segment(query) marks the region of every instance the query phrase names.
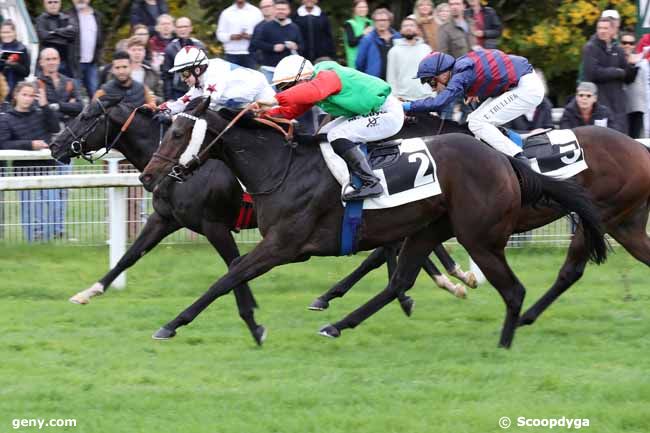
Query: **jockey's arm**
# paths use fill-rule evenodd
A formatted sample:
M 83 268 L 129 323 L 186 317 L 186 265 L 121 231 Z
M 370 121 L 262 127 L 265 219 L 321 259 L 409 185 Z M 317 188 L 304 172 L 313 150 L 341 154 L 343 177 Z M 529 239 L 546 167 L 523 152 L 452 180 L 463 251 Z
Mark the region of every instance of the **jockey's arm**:
M 342 87 L 341 81 L 337 74 L 333 71 L 321 71 L 314 79 L 297 85 L 274 96 L 278 102 L 279 106 L 268 111 L 267 114 L 274 116 L 280 115 L 288 119 L 293 119 L 300 116 L 311 108 L 314 104 L 327 98 L 328 97 L 341 91 Z
M 185 95 L 178 99 L 174 101 L 169 101 L 165 102 L 158 107 L 161 110 L 167 110 L 173 115 L 177 114 L 184 111 L 189 102 L 198 97 L 203 96 L 202 90 L 196 87 L 192 87 Z
M 443 91 L 439 92 L 437 96 L 417 100 L 404 104 L 405 111 L 412 112 L 439 112 L 447 106 L 455 101 L 457 97 L 465 94 L 465 87 L 463 81 L 462 76 L 458 75 L 453 75 L 448 84 Z

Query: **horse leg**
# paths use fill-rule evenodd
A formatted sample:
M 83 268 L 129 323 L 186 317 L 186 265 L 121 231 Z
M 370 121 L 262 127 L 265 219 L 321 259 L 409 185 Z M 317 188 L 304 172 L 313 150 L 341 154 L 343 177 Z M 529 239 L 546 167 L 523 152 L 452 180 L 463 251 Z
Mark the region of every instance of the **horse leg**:
M 161 240 L 181 227 L 179 223 L 173 220 L 165 219 L 155 212 L 149 216 L 145 225 L 135 241 L 118 262 L 107 274 L 89 288 L 82 291 L 76 294 L 69 299 L 70 302 L 78 304 L 85 304 L 89 303 L 91 297 L 103 294 L 108 289 L 110 285 L 121 273 L 135 264 L 140 258 L 157 245 Z
M 396 243 L 391 244 L 385 248 L 386 261 L 387 265 L 388 279 L 389 282 L 397 267 L 399 251 L 402 244 L 401 241 Z M 411 317 L 415 302 L 413 299 L 405 294 L 404 290 L 398 292 L 397 296 L 402 310 L 407 317 Z
M 503 249 L 505 242 L 503 247 L 496 247 L 488 248 L 482 245 L 474 247 L 468 244 L 464 244 L 468 252 L 484 274 L 489 282 L 496 288 L 506 305 L 506 314 L 499 343 L 499 347 L 510 348 L 512 343 L 517 326 L 525 294 L 525 289 L 516 277 L 507 263 Z
M 227 265 L 231 267 L 234 261 L 240 257 L 239 251 L 235 241 L 228 227 L 219 223 L 204 222 L 203 227 L 204 233 L 208 240 L 217 251 Z M 266 335 L 266 331 L 264 327 L 256 323 L 254 316 L 254 310 L 257 306 L 256 301 L 248 285 L 245 283 L 235 287 L 234 292 L 240 318 L 245 322 L 251 334 L 258 345 L 262 344 Z
M 447 230 L 448 225 L 443 226 L 441 221 L 421 230 L 404 241 L 395 272 L 386 288 L 362 306 L 348 315 L 340 321 L 333 324 L 327 325 L 320 329 L 320 334 L 329 337 L 338 337 L 343 330 L 357 326 L 397 297 L 400 291 L 407 291 L 414 283 L 425 259 L 436 244 L 442 241 Z
M 477 288 L 477 279 L 473 272 L 469 271 L 463 271 L 459 264 L 456 263 L 445 248 L 442 243 L 434 248 L 434 253 L 446 269 L 447 273 L 462 281 L 465 285 L 471 288 Z
M 582 230 L 579 225 L 570 244 L 566 259 L 552 287 L 531 307 L 526 310 L 519 320 L 519 326 L 528 325 L 533 324 L 542 313 L 561 295 L 578 280 L 582 277 L 585 268 L 588 261 L 588 255 L 584 243 L 584 239 Z
M 289 263 L 297 257 L 297 252 L 287 249 L 287 243 L 283 241 L 273 241 L 272 236 L 268 235 L 249 253 L 234 261 L 227 273 L 209 288 L 203 295 L 171 321 L 166 324 L 153 335 L 153 339 L 168 339 L 176 335 L 176 328 L 190 323 L 206 308 L 215 300 L 231 291 L 232 289 L 257 277 L 280 265 Z
M 447 291 L 453 295 L 460 298 L 466 298 L 467 293 L 464 287 L 460 284 L 454 284 L 449 278 L 442 274 L 431 260 L 427 257 L 423 264 L 423 268 L 428 275 L 432 278 L 438 287 L 442 289 Z
M 638 209 L 625 220 L 621 222 L 608 231 L 632 256 L 646 265 L 650 266 L 650 239 L 647 234 L 646 228 L 648 217 L 648 206 L 643 206 Z
M 342 297 L 358 282 L 366 275 L 370 272 L 376 269 L 386 262 L 386 254 L 385 247 L 379 247 L 372 252 L 352 273 L 336 284 L 325 293 L 321 295 L 312 302 L 308 309 L 316 311 L 321 311 L 329 308 L 329 303 L 332 299 Z

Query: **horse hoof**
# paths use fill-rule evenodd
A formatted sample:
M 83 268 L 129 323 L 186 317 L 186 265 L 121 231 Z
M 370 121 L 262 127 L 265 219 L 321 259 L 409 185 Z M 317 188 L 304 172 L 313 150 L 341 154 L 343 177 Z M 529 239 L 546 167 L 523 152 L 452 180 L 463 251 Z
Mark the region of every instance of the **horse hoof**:
M 320 329 L 319 334 L 323 336 L 333 338 L 337 338 L 339 337 L 341 333 L 340 332 L 337 328 L 332 325 L 326 325 Z
M 267 336 L 267 331 L 265 327 L 260 325 L 253 332 L 253 336 L 258 346 L 262 346 L 262 345 L 265 340 Z
M 166 340 L 170 339 L 176 335 L 176 331 L 174 330 L 170 330 L 164 327 L 161 327 L 157 332 L 152 335 L 152 338 L 158 340 Z
M 317 298 L 308 308 L 309 310 L 316 311 L 321 311 L 326 310 L 329 306 L 329 302 L 320 298 Z
M 473 272 L 467 270 L 466 275 L 466 280 L 464 281 L 467 286 L 475 290 L 478 286 L 478 284 L 476 276 Z
M 466 299 L 467 295 L 467 291 L 464 286 L 460 284 L 456 284 L 454 290 L 454 295 L 457 297 L 462 299 Z
M 403 301 L 400 301 L 400 305 L 404 313 L 407 317 L 410 317 L 415 304 L 414 300 L 410 297 L 407 296 Z
M 69 298 L 69 302 L 80 305 L 84 305 L 88 304 L 90 299 L 86 297 L 79 294 L 77 294 Z

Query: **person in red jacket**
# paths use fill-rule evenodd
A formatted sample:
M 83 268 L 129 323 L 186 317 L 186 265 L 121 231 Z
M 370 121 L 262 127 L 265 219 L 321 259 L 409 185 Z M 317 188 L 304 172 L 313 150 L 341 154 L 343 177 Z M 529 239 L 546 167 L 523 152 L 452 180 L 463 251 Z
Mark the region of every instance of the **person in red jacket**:
M 316 105 L 336 119 L 324 126 L 320 132 L 326 135 L 334 151 L 346 161 L 351 172 L 357 175 L 363 184 L 358 189 L 350 184 L 344 188 L 342 199 L 346 201 L 364 199 L 381 195 L 383 188 L 379 180 L 374 174 L 364 154 L 357 143 L 382 140 L 399 132 L 403 124 L 404 114 L 400 102 L 391 95 L 391 88 L 385 81 L 350 68 L 344 67 L 333 61 L 319 62 L 315 67 L 306 59 L 298 55 L 292 55 L 281 60 L 274 73 L 273 83 L 284 90 L 268 101 L 257 101 L 262 105 L 279 105 L 267 112 L 271 115 L 280 115 L 290 119 L 294 119 Z

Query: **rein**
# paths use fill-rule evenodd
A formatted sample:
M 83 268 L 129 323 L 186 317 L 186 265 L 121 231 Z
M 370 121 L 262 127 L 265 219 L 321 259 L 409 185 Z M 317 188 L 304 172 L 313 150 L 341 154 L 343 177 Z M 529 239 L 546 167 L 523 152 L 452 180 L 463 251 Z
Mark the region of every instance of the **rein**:
M 179 163 L 179 159 L 175 159 L 156 152 L 151 156 L 174 164 L 168 176 L 181 183 L 184 181 L 184 176 L 190 173 L 205 162 L 208 158 L 209 151 L 246 113 L 258 107 L 255 102 L 249 104 L 233 118 L 221 132 L 197 155 L 192 156 L 192 159 L 185 165 Z M 294 133 L 294 124 L 290 120 L 266 116 L 263 118 L 257 117 L 253 120 L 270 127 L 281 133 L 289 144 L 292 142 Z M 256 192 L 246 191 L 253 196 L 270 194 L 277 190 L 285 181 L 288 176 L 294 157 L 294 146 L 289 146 L 290 150 L 289 160 L 281 178 L 277 183 L 267 190 Z M 185 113 L 180 113 L 179 116 L 187 118 L 195 122 L 201 118 Z M 279 125 L 281 125 L 287 125 L 287 132 Z
M 108 124 L 109 120 L 107 111 L 99 99 L 96 100 L 102 111 L 102 115 L 96 118 L 90 126 L 88 127 L 78 136 L 67 125 L 65 128 L 72 136 L 74 140 L 71 144 L 71 149 L 75 155 L 77 155 L 91 163 L 101 160 L 117 143 L 122 136 L 128 129 L 131 125 L 137 112 L 142 109 L 154 110 L 155 106 L 144 104 L 134 109 L 130 114 L 120 129 L 119 133 L 112 142 L 108 145 Z M 83 145 L 86 141 L 88 135 L 96 129 L 97 125 L 102 117 L 104 118 L 105 127 L 104 140 L 104 153 L 97 158 L 93 158 L 90 152 L 83 151 Z M 162 140 L 162 126 L 161 124 L 160 135 L 160 140 Z

